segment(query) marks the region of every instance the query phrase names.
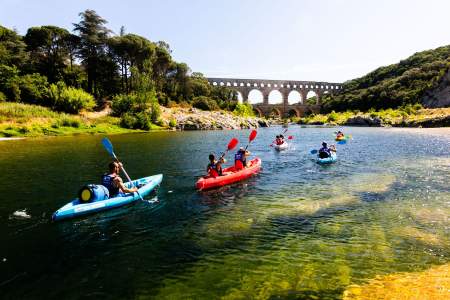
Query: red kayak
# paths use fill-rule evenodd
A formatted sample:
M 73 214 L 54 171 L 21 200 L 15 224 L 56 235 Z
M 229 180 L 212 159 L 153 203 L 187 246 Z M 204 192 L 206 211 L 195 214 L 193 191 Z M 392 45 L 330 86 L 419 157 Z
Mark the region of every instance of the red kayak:
M 213 177 L 208 176 L 200 178 L 196 183 L 196 188 L 200 190 L 205 190 L 222 186 L 226 185 L 243 180 L 250 177 L 254 174 L 258 173 L 261 167 L 261 158 L 256 158 L 248 162 L 248 166 L 243 170 L 235 171 L 234 165 L 223 170 L 223 176 Z

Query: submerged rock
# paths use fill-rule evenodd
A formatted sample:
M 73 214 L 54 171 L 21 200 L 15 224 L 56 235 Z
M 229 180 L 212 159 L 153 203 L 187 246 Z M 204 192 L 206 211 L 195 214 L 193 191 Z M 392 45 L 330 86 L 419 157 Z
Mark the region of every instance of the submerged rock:
M 370 280 L 367 284 L 361 285 L 352 285 L 347 288 L 343 295 L 343 300 L 386 299 L 405 299 L 440 300 L 449 299 L 450 283 L 450 264 L 434 267 L 422 272 L 392 274 L 383 276 L 378 276 Z

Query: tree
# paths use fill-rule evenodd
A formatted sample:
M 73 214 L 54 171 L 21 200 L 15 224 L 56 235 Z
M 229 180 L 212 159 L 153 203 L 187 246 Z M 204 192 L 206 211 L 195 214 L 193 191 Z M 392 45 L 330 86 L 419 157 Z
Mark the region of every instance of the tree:
M 155 59 L 153 65 L 153 78 L 156 84 L 157 89 L 162 89 L 169 71 L 171 69 L 172 72 L 176 72 L 177 65 L 173 63 L 172 58 L 169 52 L 162 42 L 159 43 L 155 50 Z
M 63 73 L 69 54 L 67 43 L 70 33 L 65 29 L 54 26 L 42 26 L 40 27 L 35 27 L 29 28 L 24 38 L 24 39 L 31 54 L 31 60 L 36 67 L 36 71 L 46 76 L 50 83 L 60 81 L 63 77 Z
M 129 78 L 131 75 L 131 68 L 135 67 L 138 72 L 144 72 L 148 74 L 152 74 L 153 68 L 151 62 L 154 58 L 155 52 L 155 45 L 145 38 L 134 34 L 125 34 L 127 35 L 113 37 L 108 40 L 108 44 L 114 59 L 118 65 L 120 70 L 122 81 L 122 90 L 127 93 L 131 92 L 132 88 Z
M 15 66 L 20 67 L 27 63 L 28 59 L 28 56 L 26 52 L 26 45 L 23 41 L 20 35 L 19 35 L 14 31 L 0 25 L 0 65 Z
M 87 10 L 79 14 L 81 18 L 80 22 L 74 24 L 74 31 L 79 33 L 80 41 L 80 48 L 78 54 L 87 72 L 87 90 L 95 96 L 99 96 L 100 87 L 98 85 L 97 87 L 99 74 L 98 70 L 101 65 L 101 61 L 105 59 L 106 53 L 106 42 L 111 31 L 103 25 L 108 22 L 102 18 L 93 10 Z

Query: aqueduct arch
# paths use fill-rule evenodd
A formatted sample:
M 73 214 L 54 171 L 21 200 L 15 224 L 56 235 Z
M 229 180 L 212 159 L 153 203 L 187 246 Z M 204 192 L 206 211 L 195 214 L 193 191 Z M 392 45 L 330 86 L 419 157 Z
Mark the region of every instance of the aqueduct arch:
M 241 94 L 244 103 L 248 103 L 250 92 L 259 91 L 262 95 L 262 103 L 253 103 L 253 107 L 258 109 L 256 111 L 266 116 L 270 115 L 275 107 L 283 116 L 287 117 L 292 110 L 299 116 L 304 115 L 306 111 L 316 112 L 320 112 L 321 97 L 326 94 L 330 94 L 339 93 L 343 87 L 341 83 L 306 81 L 272 80 L 247 79 L 225 78 L 206 78 L 211 85 L 226 86 L 237 91 Z M 279 103 L 269 104 L 269 95 L 275 90 L 281 93 L 282 101 Z M 317 95 L 315 104 L 307 104 L 307 94 L 313 92 Z M 294 92 L 300 94 L 300 102 L 289 102 L 290 94 Z

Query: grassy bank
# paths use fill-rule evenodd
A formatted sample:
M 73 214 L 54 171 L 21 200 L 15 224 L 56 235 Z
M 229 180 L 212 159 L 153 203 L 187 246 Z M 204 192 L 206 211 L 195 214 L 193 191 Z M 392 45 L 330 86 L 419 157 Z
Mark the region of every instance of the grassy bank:
M 380 121 L 382 126 L 416 127 L 448 127 L 450 119 L 450 108 L 428 109 L 421 108 L 417 106 L 409 106 L 399 109 L 389 109 L 377 111 L 373 110 L 364 113 L 357 111 L 333 112 L 326 114 L 322 114 L 312 115 L 301 118 L 293 119 L 300 124 L 318 125 L 319 124 L 342 125 L 351 125 L 352 121 L 356 118 L 367 120 L 368 123 L 372 122 L 376 123 Z
M 0 137 L 21 137 L 23 136 L 30 137 L 50 135 L 71 135 L 87 133 L 92 134 L 96 134 L 100 133 L 107 134 L 133 132 L 137 131 L 120 127 L 120 119 L 106 115 L 97 113 L 83 113 L 79 115 L 72 115 L 53 111 L 45 107 L 18 103 L 6 102 L 0 104 Z

